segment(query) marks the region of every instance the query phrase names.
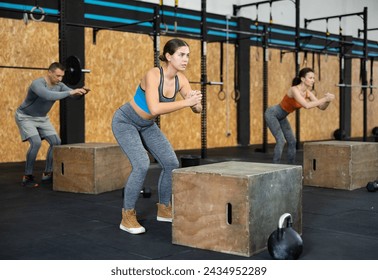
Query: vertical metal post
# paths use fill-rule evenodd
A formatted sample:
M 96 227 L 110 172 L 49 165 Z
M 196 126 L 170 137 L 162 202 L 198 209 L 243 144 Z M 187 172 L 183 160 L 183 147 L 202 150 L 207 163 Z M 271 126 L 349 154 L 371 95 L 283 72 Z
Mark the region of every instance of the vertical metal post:
M 267 151 L 268 136 L 266 120 L 265 119 L 264 114 L 268 106 L 268 63 L 269 59 L 268 50 L 269 52 L 268 46 L 269 42 L 268 41 L 268 34 L 269 30 L 268 30 L 267 26 L 264 25 L 263 36 L 263 67 L 263 117 L 263 141 L 262 152 L 266 153 Z
M 367 84 L 368 86 L 367 79 L 367 67 L 368 51 L 367 42 L 368 44 L 367 33 L 368 28 L 367 24 L 368 20 L 367 15 L 367 7 L 364 7 L 363 15 L 364 25 L 364 38 L 363 51 L 362 68 L 361 66 L 362 71 L 363 99 L 363 142 L 367 141 Z
M 296 18 L 295 23 L 296 21 L 295 34 L 295 76 L 297 76 L 300 70 L 299 51 L 300 53 L 300 0 L 295 0 Z M 296 122 L 296 139 L 297 143 L 296 144 L 296 148 L 299 149 L 300 145 L 300 110 L 296 110 L 295 118 Z
M 65 43 L 66 43 L 64 39 L 65 37 L 65 30 L 66 32 L 65 25 L 66 21 L 65 10 L 65 2 L 64 0 L 60 0 L 59 2 L 59 6 L 60 12 L 59 10 L 60 18 L 58 23 L 59 29 L 59 57 L 61 62 L 64 62 L 66 59 L 65 51 L 64 51 L 66 48 Z
M 160 56 L 160 28 L 161 20 L 160 13 L 161 9 L 159 5 L 155 7 L 154 13 L 153 38 L 154 58 L 154 67 L 159 67 L 160 65 L 159 54 Z M 155 121 L 155 122 L 160 128 L 160 116 L 158 116 Z
M 250 61 L 250 52 L 251 48 L 249 40 L 245 40 L 239 36 L 235 44 L 235 88 L 235 92 L 239 91 L 240 95 L 239 99 L 237 101 L 237 141 L 240 146 L 244 147 L 248 147 L 250 144 L 250 106 L 251 102 L 250 83 L 250 76 L 253 70 L 250 67 L 250 63 L 245 63 L 246 61 Z M 243 18 L 238 18 L 238 25 L 240 31 L 250 31 L 250 23 L 249 19 Z
M 343 87 L 339 87 L 339 96 L 340 94 L 339 101 L 339 122 L 340 140 L 344 140 L 344 136 L 346 136 L 345 129 L 345 88 Z M 340 42 L 339 53 L 339 84 L 344 84 L 344 77 L 345 59 L 344 55 L 345 53 L 345 49 L 344 44 Z M 340 41 L 341 42 L 343 41 L 343 37 L 341 33 L 339 37 Z
M 201 105 L 202 103 L 201 122 L 201 159 L 207 158 L 207 101 L 206 103 L 207 96 L 206 92 L 207 86 L 207 69 L 206 65 L 207 61 L 207 37 L 206 14 L 206 0 L 201 0 L 201 88 L 202 98 Z
M 160 54 L 160 25 L 161 21 L 160 12 L 160 6 L 156 6 L 154 12 L 154 23 L 153 38 L 154 58 L 154 65 L 155 67 L 159 67 L 160 66 L 160 62 L 159 58 Z
M 59 59 L 62 64 L 65 64 L 67 58 L 72 55 L 76 56 L 81 62 L 83 68 L 85 64 L 84 33 L 84 28 L 76 26 L 68 26 L 67 23 L 71 21 L 84 18 L 84 2 L 76 1 L 71 1 L 59 0 L 60 11 L 59 32 Z M 60 101 L 60 135 L 63 144 L 80 143 L 85 142 L 85 97 L 83 97 L 78 99 L 66 98 Z M 84 74 L 79 83 L 75 85 L 71 85 L 64 78 L 63 81 L 70 87 L 80 87 L 84 86 Z

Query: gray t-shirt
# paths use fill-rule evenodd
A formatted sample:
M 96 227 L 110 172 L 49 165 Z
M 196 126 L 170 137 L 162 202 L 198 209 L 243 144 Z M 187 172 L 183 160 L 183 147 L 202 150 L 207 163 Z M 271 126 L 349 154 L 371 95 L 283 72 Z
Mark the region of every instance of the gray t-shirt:
M 63 83 L 61 82 L 51 87 L 48 86 L 46 81 L 43 77 L 33 81 L 31 85 L 28 90 L 27 95 L 25 99 L 22 104 L 18 107 L 17 111 L 24 114 L 37 117 L 41 117 L 46 116 L 49 111 L 50 111 L 56 100 L 64 99 L 69 96 L 72 89 L 68 87 Z

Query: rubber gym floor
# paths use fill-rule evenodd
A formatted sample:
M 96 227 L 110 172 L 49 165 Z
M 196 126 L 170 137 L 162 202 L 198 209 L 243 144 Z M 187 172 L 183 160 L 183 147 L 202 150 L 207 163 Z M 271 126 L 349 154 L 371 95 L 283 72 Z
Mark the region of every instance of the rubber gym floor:
M 26 189 L 21 186 L 20 181 L 23 171 L 24 163 L 0 163 L 0 259 L 8 260 L 159 260 L 244 260 L 248 258 L 233 255 L 176 245 L 171 244 L 171 223 L 156 222 L 156 186 L 160 170 L 158 163 L 152 163 L 145 183 L 145 187 L 151 187 L 152 193 L 151 198 L 140 197 L 136 208 L 140 222 L 148 231 L 141 235 L 132 235 L 119 230 L 122 202 L 122 189 L 97 195 L 60 192 L 53 191 L 51 187 L 45 186 L 35 189 Z M 363 188 L 352 191 L 337 190 L 307 186 L 303 186 L 303 235 L 304 249 L 300 259 L 305 260 L 378 260 L 378 193 L 372 193 Z M 258 162 L 271 162 L 272 153 L 258 153 L 251 147 L 245 148 L 237 147 L 232 148 L 208 149 L 206 160 L 201 160 L 201 164 L 231 160 Z M 271 260 L 267 250 L 249 258 L 253 260 Z M 35 174 L 39 179 L 45 163 L 39 160 L 35 167 Z M 187 154 L 199 155 L 201 151 L 177 152 L 178 157 Z M 300 165 L 304 152 L 299 149 L 297 156 Z

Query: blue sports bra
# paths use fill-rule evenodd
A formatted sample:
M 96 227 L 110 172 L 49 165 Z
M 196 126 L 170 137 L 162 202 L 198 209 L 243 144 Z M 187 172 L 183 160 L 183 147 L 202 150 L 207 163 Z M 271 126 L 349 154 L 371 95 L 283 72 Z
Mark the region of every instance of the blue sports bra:
M 175 92 L 173 97 L 172 98 L 168 98 L 164 96 L 163 92 L 164 78 L 163 71 L 162 67 L 159 67 L 160 71 L 160 83 L 158 88 L 159 98 L 159 102 L 171 102 L 175 101 L 175 99 L 176 95 L 180 88 L 179 85 L 179 80 L 176 74 L 175 79 Z M 144 111 L 149 114 L 151 114 L 151 112 L 149 111 L 146 99 L 145 92 L 141 87 L 140 85 L 139 85 L 134 96 L 134 100 L 137 105 Z

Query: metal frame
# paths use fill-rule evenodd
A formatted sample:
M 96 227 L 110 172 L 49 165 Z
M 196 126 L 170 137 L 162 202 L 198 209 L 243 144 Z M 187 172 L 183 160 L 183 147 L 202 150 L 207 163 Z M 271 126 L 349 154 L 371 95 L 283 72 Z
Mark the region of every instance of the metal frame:
M 299 73 L 300 69 L 299 55 L 300 49 L 300 40 L 302 39 L 300 36 L 300 0 L 294 0 L 295 6 L 296 15 L 295 20 L 295 48 L 292 49 L 295 53 L 295 76 Z M 268 47 L 273 46 L 273 44 L 269 44 L 268 40 L 264 39 L 263 49 L 264 53 L 263 78 L 263 110 L 265 110 L 267 106 L 268 102 L 268 87 L 267 82 L 268 72 L 267 63 L 265 55 Z M 257 6 L 265 4 L 271 4 L 275 2 L 283 1 L 285 0 L 269 0 L 253 3 L 241 5 L 233 5 L 233 12 L 235 17 L 241 8 L 253 6 Z M 297 150 L 300 146 L 300 112 L 298 109 L 295 114 L 296 124 L 296 130 Z M 267 151 L 267 126 L 264 119 L 263 124 L 263 146 L 262 151 L 265 152 Z M 268 36 L 268 30 L 263 30 L 265 31 L 263 36 L 266 37 Z
M 201 88 L 202 98 L 201 102 L 202 106 L 201 119 L 201 158 L 207 158 L 207 85 L 206 87 L 207 81 L 207 65 L 206 67 L 207 59 L 207 39 L 206 8 L 206 4 L 207 4 L 206 0 L 201 0 Z
M 363 30 L 364 36 L 363 51 L 363 55 L 361 59 L 361 70 L 362 86 L 361 86 L 363 93 L 363 141 L 367 141 L 367 85 L 368 87 L 367 78 L 366 63 L 368 58 L 367 33 L 368 30 L 367 25 L 368 18 L 367 17 L 367 7 L 364 7 L 363 12 L 345 14 L 309 19 L 304 19 L 305 26 L 307 29 L 308 24 L 314 21 L 327 20 L 335 18 L 341 18 L 353 16 L 360 16 L 363 20 L 364 27 Z M 343 67 L 345 54 L 342 47 L 340 50 L 340 83 L 338 84 L 343 84 L 344 76 L 344 69 Z M 343 108 L 340 107 L 340 118 L 339 128 L 341 132 L 344 130 L 345 124 L 345 112 L 343 112 Z M 345 87 L 340 87 L 340 96 L 343 96 L 340 99 L 340 106 L 342 105 L 342 100 L 345 93 Z
M 259 2 L 255 3 L 252 3 L 240 5 L 233 5 L 233 15 L 236 16 L 237 16 L 238 11 L 242 8 L 253 6 L 258 6 L 262 4 L 272 4 L 274 2 L 285 1 L 283 0 L 268 0 Z

